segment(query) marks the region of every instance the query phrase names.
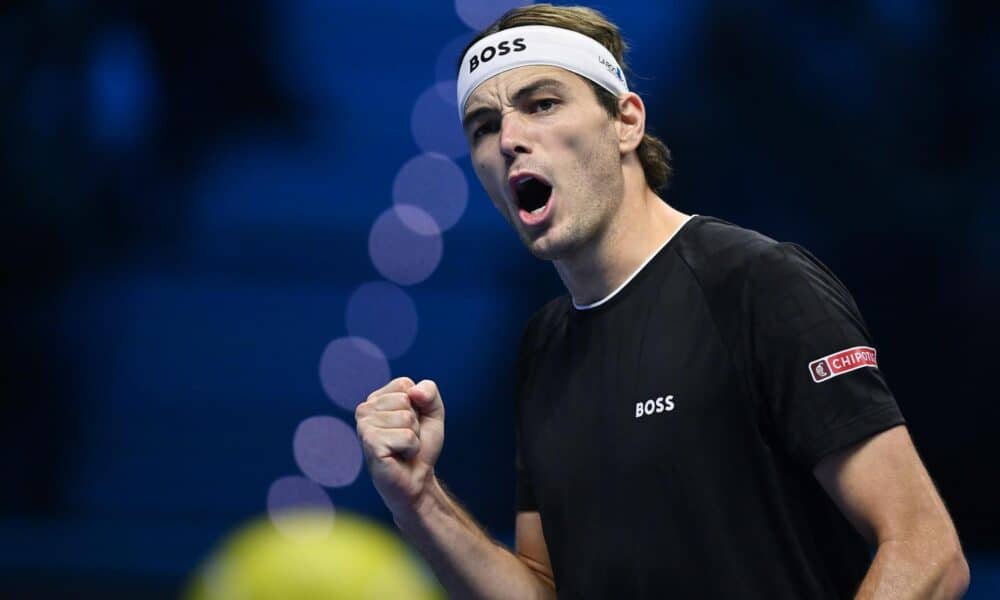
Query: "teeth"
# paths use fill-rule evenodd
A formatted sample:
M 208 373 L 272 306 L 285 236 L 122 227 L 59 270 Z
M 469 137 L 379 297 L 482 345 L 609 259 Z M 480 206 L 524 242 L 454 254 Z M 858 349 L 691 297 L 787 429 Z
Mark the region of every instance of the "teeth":
M 534 179 L 534 177 L 532 176 L 528 176 L 524 178 L 517 182 L 517 187 L 519 188 L 521 187 L 528 182 Z
M 545 209 L 545 205 L 542 206 L 530 212 L 530 214 L 535 215 L 539 214 Z

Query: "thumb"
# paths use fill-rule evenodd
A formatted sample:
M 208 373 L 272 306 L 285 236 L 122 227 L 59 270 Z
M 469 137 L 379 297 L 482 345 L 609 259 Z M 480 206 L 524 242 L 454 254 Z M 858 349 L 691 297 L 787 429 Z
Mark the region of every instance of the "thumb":
M 430 380 L 423 380 L 407 390 L 407 395 L 415 409 L 422 415 L 443 420 L 444 416 L 444 406 L 436 383 Z

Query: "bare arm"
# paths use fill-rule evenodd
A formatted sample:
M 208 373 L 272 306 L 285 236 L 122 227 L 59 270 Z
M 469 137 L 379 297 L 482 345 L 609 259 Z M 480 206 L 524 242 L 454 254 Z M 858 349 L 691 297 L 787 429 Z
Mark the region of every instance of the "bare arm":
M 539 519 L 537 529 L 523 529 L 524 520 L 518 516 L 518 547 L 527 544 L 526 554 L 513 554 L 491 538 L 455 500 L 448 495 L 437 479 L 433 468 L 442 449 L 444 436 L 444 407 L 436 385 L 426 380 L 416 384 L 408 378 L 398 378 L 372 394 L 355 410 L 359 433 L 372 480 L 403 534 L 425 558 L 449 593 L 449 597 L 458 599 L 527 600 L 556 598 L 546 555 L 541 555 L 537 544 L 542 537 Z M 539 574 L 549 573 L 547 579 Z
M 897 426 L 825 458 L 815 467 L 814 474 L 846 517 L 870 543 L 877 545 L 875 558 L 857 593 L 856 599 L 948 599 L 961 597 L 969 585 L 969 571 L 955 529 L 944 505 L 916 452 L 906 428 Z
M 402 532 L 426 559 L 453 599 L 555 599 L 556 595 L 550 569 L 546 571 L 548 558 L 544 557 L 545 565 L 519 552 L 515 555 L 489 537 L 464 509 L 435 481 L 432 485 L 433 491 L 419 513 L 396 518 L 396 522 Z M 522 536 L 519 530 L 519 548 Z
M 554 576 L 542 527 L 540 512 L 518 512 L 516 520 L 516 532 L 515 551 L 520 559 L 553 590 L 555 590 Z

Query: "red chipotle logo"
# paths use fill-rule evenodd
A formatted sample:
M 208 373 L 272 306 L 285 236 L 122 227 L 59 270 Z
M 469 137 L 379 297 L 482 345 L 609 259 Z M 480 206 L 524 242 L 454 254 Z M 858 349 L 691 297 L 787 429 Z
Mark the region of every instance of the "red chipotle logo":
M 865 367 L 877 367 L 876 356 L 876 349 L 869 347 L 857 346 L 832 354 L 809 363 L 809 370 L 814 382 L 818 383 L 848 372 Z

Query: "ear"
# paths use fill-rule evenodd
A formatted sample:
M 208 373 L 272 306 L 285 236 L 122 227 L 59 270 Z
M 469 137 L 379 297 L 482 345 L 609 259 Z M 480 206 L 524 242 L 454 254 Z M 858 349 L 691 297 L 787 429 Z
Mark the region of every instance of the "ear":
M 636 149 L 642 140 L 645 133 L 645 108 L 641 98 L 635 92 L 628 92 L 618 97 L 619 116 L 616 125 L 618 132 L 620 153 L 624 155 Z

